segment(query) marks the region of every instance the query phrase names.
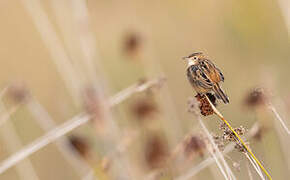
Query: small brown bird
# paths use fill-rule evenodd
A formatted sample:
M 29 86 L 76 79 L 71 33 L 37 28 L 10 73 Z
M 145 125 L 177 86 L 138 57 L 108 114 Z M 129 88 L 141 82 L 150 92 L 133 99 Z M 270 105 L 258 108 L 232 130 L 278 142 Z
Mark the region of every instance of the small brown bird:
M 213 63 L 213 62 L 208 59 L 201 52 L 197 52 L 188 56 L 183 58 L 183 59 L 187 60 L 188 64 L 187 69 L 187 76 L 189 81 L 198 94 L 205 95 L 208 93 L 213 92 L 216 97 L 217 98 L 222 100 L 225 104 L 229 103 L 229 99 L 228 97 L 221 88 L 219 84 L 222 81 L 224 81 L 224 77 L 222 73 Z

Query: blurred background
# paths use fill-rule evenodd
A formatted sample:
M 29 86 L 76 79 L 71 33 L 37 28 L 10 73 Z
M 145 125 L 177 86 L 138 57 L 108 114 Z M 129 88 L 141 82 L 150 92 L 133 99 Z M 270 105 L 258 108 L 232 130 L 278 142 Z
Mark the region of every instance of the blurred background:
M 188 112 L 188 98 L 196 95 L 186 78 L 186 62 L 180 58 L 200 50 L 224 72 L 225 82 L 221 85 L 230 98 L 230 104 L 226 105 L 220 103 L 218 108 L 234 127 L 243 126 L 248 132 L 257 121 L 262 128 L 259 138 L 249 139 L 250 147 L 275 179 L 286 179 L 290 176 L 289 136 L 263 102 L 249 101 L 252 89 L 259 87 L 267 89 L 267 101 L 273 105 L 289 127 L 290 96 L 289 69 L 290 65 L 289 36 L 290 6 L 288 0 L 258 0 L 228 1 L 197 0 L 165 1 L 125 0 L 121 1 L 105 0 L 1 0 L 0 5 L 0 77 L 1 97 L 0 158 L 2 162 L 21 149 L 54 128 L 81 113 L 93 114 L 92 120 L 69 133 L 60 141 L 54 141 L 0 174 L 0 180 L 37 179 L 46 180 L 83 179 L 178 179 L 211 155 L 206 152 L 178 152 L 178 158 L 167 163 L 168 155 L 180 145 L 186 144 L 186 138 L 189 132 L 196 133 L 197 138 L 202 132 L 195 117 Z M 107 110 L 98 101 L 106 103 L 107 98 L 136 83 L 146 82 L 161 77 L 166 77 L 162 87 L 132 95 L 123 102 Z M 250 179 L 247 158 L 241 153 L 233 149 L 225 158 L 238 179 Z M 224 179 L 216 165 L 212 164 L 188 179 Z M 219 127 L 220 120 L 214 116 L 209 116 L 202 119 L 213 134 L 221 134 Z M 258 178 L 257 173 L 250 167 L 254 179 Z

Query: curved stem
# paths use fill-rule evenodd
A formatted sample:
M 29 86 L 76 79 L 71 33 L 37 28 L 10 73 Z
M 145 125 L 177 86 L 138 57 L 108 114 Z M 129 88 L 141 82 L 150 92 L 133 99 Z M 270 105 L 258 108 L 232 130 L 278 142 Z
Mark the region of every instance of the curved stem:
M 227 126 L 234 134 L 238 141 L 242 144 L 245 149 L 249 154 L 255 161 L 266 175 L 270 180 L 272 180 L 272 177 L 271 176 L 263 166 L 253 153 L 245 143 L 242 139 L 234 130 L 228 122 L 223 116 L 215 107 L 211 102 L 207 96 L 206 95 L 207 100 L 210 104 L 215 113 Z

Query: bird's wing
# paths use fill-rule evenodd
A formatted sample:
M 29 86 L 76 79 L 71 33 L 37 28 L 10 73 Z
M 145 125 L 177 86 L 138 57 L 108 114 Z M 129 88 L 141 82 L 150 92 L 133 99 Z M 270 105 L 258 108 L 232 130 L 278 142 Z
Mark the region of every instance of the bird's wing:
M 196 77 L 195 75 L 196 81 L 201 87 L 208 89 L 212 88 L 214 84 L 213 83 L 205 72 L 204 73 L 202 69 L 198 69 L 196 72 Z
M 200 66 L 207 75 L 213 82 L 217 83 L 221 81 L 224 81 L 224 77 L 222 73 L 219 68 L 216 67 L 213 62 L 207 59 L 206 59 L 202 61 Z

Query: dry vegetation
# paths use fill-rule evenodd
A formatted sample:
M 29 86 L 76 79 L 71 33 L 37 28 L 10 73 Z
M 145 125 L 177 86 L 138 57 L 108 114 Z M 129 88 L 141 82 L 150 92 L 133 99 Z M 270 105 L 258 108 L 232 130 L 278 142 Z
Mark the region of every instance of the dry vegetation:
M 3 25 L 0 31 L 0 86 L 0 179 L 46 180 L 79 179 L 85 180 L 128 179 L 160 180 L 174 179 L 178 180 L 201 179 L 286 179 L 290 176 L 289 135 L 290 98 L 288 76 L 290 63 L 289 44 L 289 20 L 286 0 L 272 1 L 212 2 L 208 1 L 156 2 L 126 0 L 121 2 L 85 0 L 8 0 L 0 3 L 0 19 Z M 194 51 L 203 51 L 211 57 L 223 71 L 225 75 L 225 82 L 223 86 L 232 101 L 229 105 L 223 105 L 210 94 L 203 96 L 197 95 L 186 80 L 185 64 L 180 58 Z

